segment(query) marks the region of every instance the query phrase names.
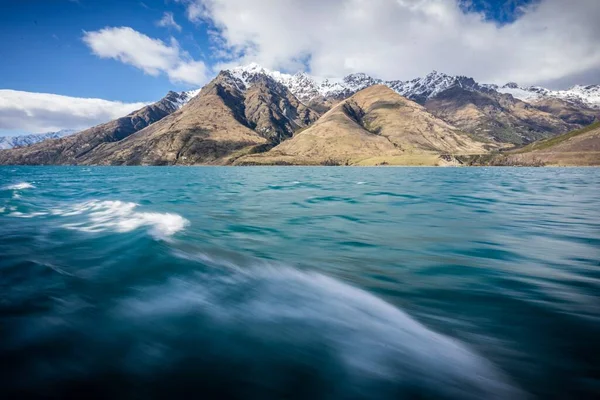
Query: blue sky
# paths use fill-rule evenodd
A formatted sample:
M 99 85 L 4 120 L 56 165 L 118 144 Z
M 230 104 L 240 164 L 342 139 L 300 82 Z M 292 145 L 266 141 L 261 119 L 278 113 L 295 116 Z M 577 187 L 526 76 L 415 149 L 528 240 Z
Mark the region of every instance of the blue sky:
M 555 89 L 577 84 L 600 83 L 600 8 L 597 0 L 579 0 L 573 3 L 562 0 L 143 0 L 0 0 L 0 133 L 38 132 L 64 128 L 80 129 L 126 114 L 142 104 L 160 99 L 170 90 L 186 90 L 201 87 L 222 68 L 256 62 L 268 68 L 289 72 L 304 70 L 318 77 L 341 77 L 349 73 L 362 72 L 384 79 L 413 79 L 435 70 L 455 75 L 468 75 L 481 82 L 503 84 L 511 80 L 523 85 L 543 85 Z
M 170 89 L 181 90 L 189 88 L 193 85 L 172 83 L 164 76 L 152 77 L 135 68 L 114 60 L 100 59 L 92 54 L 89 47 L 82 42 L 83 31 L 95 31 L 108 26 L 128 26 L 151 37 L 167 41 L 173 36 L 196 58 L 201 58 L 208 47 L 206 31 L 185 19 L 185 8 L 175 3 L 161 0 L 131 1 L 104 0 L 100 1 L 37 0 L 15 1 L 1 0 L 3 10 L 0 14 L 0 59 L 10 61 L 0 63 L 0 87 L 35 92 L 43 92 L 82 97 L 93 97 L 130 102 L 159 99 Z M 160 20 L 166 10 L 172 12 L 177 23 L 182 27 L 182 31 L 157 26 L 156 21 Z

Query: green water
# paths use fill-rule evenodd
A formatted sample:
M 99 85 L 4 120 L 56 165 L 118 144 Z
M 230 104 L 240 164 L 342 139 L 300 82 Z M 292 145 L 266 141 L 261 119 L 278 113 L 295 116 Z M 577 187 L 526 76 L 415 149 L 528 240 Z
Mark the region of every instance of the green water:
M 64 397 L 84 392 L 91 397 L 150 397 L 185 396 L 232 398 L 594 398 L 600 395 L 600 300 L 600 168 L 408 168 L 278 167 L 258 168 L 196 167 L 0 167 L 0 360 L 3 392 L 9 396 Z

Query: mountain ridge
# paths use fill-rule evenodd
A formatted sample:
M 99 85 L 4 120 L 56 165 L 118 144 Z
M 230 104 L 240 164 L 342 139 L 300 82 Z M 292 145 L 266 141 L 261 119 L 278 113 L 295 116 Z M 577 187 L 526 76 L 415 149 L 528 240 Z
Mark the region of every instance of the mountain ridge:
M 77 164 L 79 160 L 96 147 L 108 142 L 119 141 L 156 122 L 178 110 L 190 101 L 193 95 L 197 94 L 199 91 L 179 92 L 169 91 L 165 97 L 154 103 L 146 106 L 127 115 L 76 133 L 72 135 L 59 138 L 46 140 L 24 147 L 5 150 L 0 150 L 0 164 Z
M 461 159 L 468 165 L 487 166 L 600 166 L 600 121 L 583 128 L 568 133 L 535 142 L 523 147 L 501 153 L 493 153 L 471 157 L 467 156 Z
M 364 73 L 354 73 L 341 78 L 317 78 L 305 72 L 298 72 L 294 74 L 287 74 L 265 68 L 255 63 L 228 69 L 233 74 L 243 80 L 258 74 L 266 74 L 288 87 L 296 97 L 302 101 L 309 101 L 318 96 L 325 97 L 337 97 L 348 93 L 352 94 L 373 84 L 385 84 L 403 96 L 421 103 L 449 88 L 456 86 L 468 89 L 482 91 L 496 90 L 501 93 L 510 94 L 520 100 L 527 101 L 534 100 L 544 97 L 554 97 L 569 101 L 577 101 L 588 107 L 600 107 L 600 85 L 576 85 L 566 90 L 552 90 L 537 86 L 522 87 L 513 82 L 501 86 L 494 84 L 484 84 L 476 82 L 473 78 L 459 75 L 449 75 L 435 70 L 425 76 L 409 80 L 384 80 L 372 77 Z
M 310 164 L 327 165 L 356 165 L 395 164 L 437 165 L 443 160 L 439 157 L 446 153 L 450 159 L 454 153 L 466 154 L 486 152 L 485 144 L 477 141 L 452 126 L 430 114 L 424 107 L 401 96 L 385 85 L 372 85 L 335 105 L 314 124 L 265 153 L 245 156 L 234 162 L 239 165 L 289 164 L 294 165 Z
M 450 76 L 436 71 L 411 81 L 382 81 L 361 73 L 348 75 L 341 80 L 317 80 L 304 72 L 291 75 L 267 70 L 256 64 L 223 70 L 203 88 L 184 92 L 169 92 L 163 99 L 123 117 L 64 138 L 38 143 L 25 148 L 0 151 L 0 164 L 168 165 L 272 163 L 266 159 L 274 154 L 292 156 L 285 163 L 332 164 L 399 164 L 436 165 L 457 162 L 453 155 L 482 154 L 511 145 L 521 145 L 567 132 L 593 122 L 600 113 L 577 102 L 547 96 L 526 102 L 497 90 L 497 86 L 481 84 L 466 76 Z M 506 89 L 517 90 L 519 85 L 509 84 Z
M 251 84 L 247 84 L 237 79 L 226 71 L 222 72 L 184 105 L 163 118 L 119 140 L 99 143 L 76 160 L 77 164 L 94 165 L 163 165 L 228 164 L 230 158 L 241 152 L 259 151 L 273 146 L 292 135 L 294 131 L 317 119 L 318 115 L 296 99 L 286 87 L 275 82 L 266 77 L 259 77 Z
M 422 78 L 418 78 L 408 81 L 385 81 L 373 78 L 363 73 L 350 74 L 341 79 L 326 79 L 320 80 L 303 72 L 292 75 L 266 69 L 255 63 L 227 70 L 242 82 L 249 82 L 260 76 L 268 76 L 287 87 L 302 102 L 321 113 L 325 113 L 337 103 L 370 86 L 383 84 L 397 93 L 426 107 L 433 114 L 482 139 L 521 145 L 540 139 L 567 132 L 587 125 L 600 116 L 600 108 L 593 108 L 582 101 L 551 96 L 545 88 L 546 95 L 526 96 L 514 96 L 509 92 L 517 90 L 518 84 L 506 84 L 502 90 L 496 85 L 478 83 L 472 78 L 465 76 L 451 76 L 440 72 L 434 71 Z M 457 106 L 466 99 L 470 99 L 472 104 L 463 104 L 462 109 Z M 457 96 L 453 99 L 448 96 L 452 93 Z
M 72 129 L 62 129 L 64 130 L 50 132 L 19 135 L 11 136 L 4 136 L 0 137 L 0 150 L 3 150 L 21 147 L 25 147 L 50 139 L 57 139 L 62 137 L 71 135 L 78 132 L 80 130 Z

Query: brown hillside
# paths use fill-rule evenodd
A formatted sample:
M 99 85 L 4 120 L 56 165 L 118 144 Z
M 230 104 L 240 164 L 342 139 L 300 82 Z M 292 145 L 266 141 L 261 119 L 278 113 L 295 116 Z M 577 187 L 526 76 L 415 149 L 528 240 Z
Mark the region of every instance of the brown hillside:
M 315 124 L 264 154 L 249 155 L 236 161 L 241 164 L 368 164 L 379 163 L 400 164 L 420 164 L 433 165 L 438 163 L 440 154 L 457 154 L 486 153 L 485 143 L 474 140 L 460 131 L 430 114 L 421 106 L 399 95 L 385 85 L 376 85 L 367 88 L 338 104 L 320 118 Z

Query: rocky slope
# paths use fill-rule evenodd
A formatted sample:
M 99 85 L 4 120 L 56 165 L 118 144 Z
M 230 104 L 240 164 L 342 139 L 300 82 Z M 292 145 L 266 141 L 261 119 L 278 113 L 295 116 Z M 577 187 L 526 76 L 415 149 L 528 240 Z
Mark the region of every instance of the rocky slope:
M 311 103 L 315 104 L 320 102 L 330 104 L 347 98 L 361 90 L 370 86 L 383 84 L 389 87 L 401 95 L 419 103 L 423 103 L 428 99 L 452 87 L 458 86 L 470 90 L 491 91 L 490 85 L 480 85 L 471 78 L 463 76 L 451 76 L 434 71 L 422 78 L 414 79 L 410 81 L 395 80 L 387 81 L 371 77 L 363 73 L 350 74 L 340 79 L 319 79 L 302 72 L 292 75 L 266 69 L 257 64 L 250 64 L 227 70 L 242 81 L 249 81 L 259 76 L 268 76 L 287 87 L 298 99 L 307 104 Z
M 480 138 L 502 143 L 523 144 L 560 134 L 579 127 L 583 124 L 565 122 L 558 116 L 517 99 L 509 95 L 493 91 L 485 92 L 469 90 L 458 87 L 452 87 L 427 100 L 424 107 L 433 114 L 463 130 L 475 135 Z M 593 122 L 593 118 L 588 123 Z
M 541 99 L 559 99 L 575 105 L 581 105 L 590 108 L 600 108 L 600 85 L 587 85 L 589 86 L 576 85 L 566 90 L 552 90 L 537 86 L 522 87 L 512 82 L 500 87 L 491 85 L 494 89 L 502 93 L 510 94 L 514 97 L 529 102 L 534 102 Z
M 225 164 L 234 158 L 249 152 L 262 151 L 277 144 L 282 140 L 292 135 L 295 130 L 306 126 L 318 118 L 317 114 L 298 101 L 284 86 L 266 77 L 260 77 L 251 82 L 243 82 L 224 70 L 195 97 L 180 109 L 144 128 L 119 140 L 101 142 L 76 158 L 77 164 L 144 165 L 154 165 Z
M 471 78 L 463 76 L 452 76 L 435 71 L 423 77 L 407 81 L 396 80 L 386 81 L 373 78 L 365 74 L 352 74 L 340 79 L 319 79 L 304 73 L 291 75 L 269 70 L 255 64 L 231 69 L 230 73 L 242 80 L 252 80 L 259 76 L 267 76 L 284 85 L 299 99 L 312 108 L 321 112 L 325 112 L 340 101 L 369 86 L 380 84 L 386 85 L 401 95 L 422 105 L 442 119 L 482 138 L 519 145 L 562 133 L 592 123 L 598 112 L 591 107 L 595 104 L 594 90 L 592 86 L 575 90 L 558 92 L 543 89 L 543 95 L 530 92 L 525 96 L 523 90 L 514 84 L 509 84 L 500 88 L 496 85 L 480 84 Z M 553 112 L 558 107 L 564 109 L 555 116 Z M 473 100 L 470 105 L 464 104 L 469 98 Z M 479 107 L 482 102 L 486 103 L 484 108 Z M 468 120 L 471 115 L 474 120 Z
M 179 109 L 184 104 L 197 92 L 169 92 L 164 98 L 157 102 L 142 108 L 126 116 L 88 129 L 73 135 L 53 140 L 48 140 L 26 147 L 0 151 L 0 164 L 27 164 L 40 165 L 63 164 L 79 164 L 95 149 L 103 144 L 120 141 L 134 133 L 160 120 Z
M 539 141 L 519 149 L 501 153 L 495 153 L 477 156 L 465 157 L 463 161 L 471 165 L 497 165 L 520 166 L 600 166 L 600 122 L 596 122 L 588 127 L 551 138 Z
M 14 136 L 8 136 L 0 137 L 0 149 L 8 149 L 20 147 L 26 147 L 31 145 L 37 143 L 50 139 L 56 139 L 74 134 L 77 130 L 68 129 L 64 129 L 59 131 L 35 134 L 30 134 Z
M 453 76 L 434 71 L 425 76 L 408 81 L 396 80 L 386 81 L 374 78 L 362 73 L 352 74 L 340 79 L 321 79 L 302 72 L 292 75 L 266 69 L 257 64 L 253 63 L 248 65 L 234 68 L 229 71 L 241 79 L 248 79 L 257 75 L 267 75 L 289 88 L 291 92 L 303 102 L 308 102 L 317 98 L 346 98 L 360 90 L 372 85 L 379 84 L 387 85 L 401 95 L 419 103 L 423 103 L 428 99 L 450 88 L 458 86 L 464 89 L 476 91 L 496 91 L 500 93 L 509 94 L 518 99 L 528 102 L 544 98 L 555 98 L 593 108 L 600 108 L 600 85 L 574 86 L 566 90 L 552 90 L 537 86 L 522 87 L 513 82 L 500 86 L 492 84 L 481 84 L 466 76 Z
M 539 110 L 547 112 L 559 118 L 570 125 L 586 126 L 592 124 L 596 119 L 600 119 L 600 108 L 593 108 L 585 106 L 580 103 L 576 103 L 558 98 L 552 97 L 543 97 L 530 101 L 529 103 Z
M 267 164 L 333 164 L 356 165 L 391 164 L 436 165 L 451 160 L 453 154 L 485 153 L 487 149 L 484 143 L 477 141 L 450 125 L 428 113 L 423 107 L 399 95 L 385 85 L 375 85 L 362 90 L 333 107 L 314 124 L 266 153 L 250 155 L 237 159 L 234 163 L 244 165 Z

